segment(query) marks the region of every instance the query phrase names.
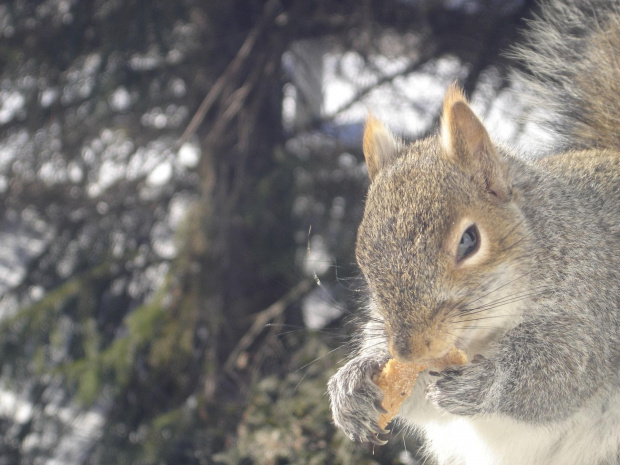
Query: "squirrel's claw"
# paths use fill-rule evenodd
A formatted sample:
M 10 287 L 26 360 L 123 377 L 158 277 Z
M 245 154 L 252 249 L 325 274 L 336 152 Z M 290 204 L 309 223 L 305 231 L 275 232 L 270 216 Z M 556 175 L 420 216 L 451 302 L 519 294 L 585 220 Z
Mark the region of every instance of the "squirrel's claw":
M 377 434 L 387 434 L 391 432 L 391 430 L 387 429 L 379 429 L 377 432 Z
M 385 445 L 388 441 L 386 440 L 382 440 L 378 438 L 377 434 L 373 434 L 375 435 L 372 435 L 368 438 L 370 442 L 376 445 L 381 446 Z
M 389 412 L 382 406 L 382 402 L 379 400 L 375 400 L 374 404 L 375 408 L 380 414 L 385 414 Z

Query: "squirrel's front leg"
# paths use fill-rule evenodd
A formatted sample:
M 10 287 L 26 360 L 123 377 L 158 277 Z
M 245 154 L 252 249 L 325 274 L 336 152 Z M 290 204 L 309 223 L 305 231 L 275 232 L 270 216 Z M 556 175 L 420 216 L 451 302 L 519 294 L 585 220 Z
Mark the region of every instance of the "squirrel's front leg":
M 381 413 L 386 412 L 381 406 L 383 393 L 372 380 L 373 375 L 378 372 L 388 358 L 377 359 L 374 355 L 360 355 L 347 363 L 329 380 L 328 391 L 334 422 L 352 440 L 362 442 L 372 442 L 381 446 L 385 441 L 377 439 L 377 433 L 387 433 L 378 426 L 378 420 Z
M 599 355 L 612 351 L 601 348 L 606 340 L 598 335 L 597 326 L 591 321 L 566 315 L 556 316 L 550 311 L 546 311 L 548 317 L 522 323 L 506 333 L 494 346 L 488 358 L 476 356 L 469 365 L 449 368 L 437 374 L 437 380 L 426 388 L 427 398 L 441 408 L 453 414 L 466 416 L 499 413 L 520 420 L 535 423 L 542 423 L 563 419 L 573 413 L 593 395 L 604 381 L 606 362 Z M 563 331 L 558 330 L 558 322 L 561 318 Z M 574 334 L 580 334 L 581 338 L 577 340 Z
M 495 400 L 491 387 L 495 381 L 497 371 L 494 360 L 488 360 L 477 354 L 472 360 L 471 364 L 447 368 L 439 373 L 431 372 L 431 374 L 436 376 L 437 380 L 426 388 L 426 397 L 440 408 L 456 415 L 471 416 L 494 411 Z
M 384 394 L 372 380 L 373 376 L 378 373 L 389 358 L 385 330 L 382 320 L 378 317 L 373 317 L 364 329 L 362 334 L 363 342 L 358 355 L 342 367 L 338 371 L 328 382 L 328 391 L 334 422 L 352 440 L 361 442 L 385 443 L 377 438 L 377 433 L 385 433 L 378 425 L 379 415 L 385 411 L 380 405 Z

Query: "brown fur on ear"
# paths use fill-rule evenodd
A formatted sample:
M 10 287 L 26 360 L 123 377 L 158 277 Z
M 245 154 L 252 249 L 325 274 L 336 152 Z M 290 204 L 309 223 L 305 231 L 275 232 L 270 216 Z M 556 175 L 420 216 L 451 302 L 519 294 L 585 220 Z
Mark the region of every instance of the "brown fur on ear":
M 397 157 L 399 144 L 381 122 L 370 114 L 366 123 L 363 140 L 363 152 L 366 160 L 369 176 L 372 182 L 381 169 L 393 159 Z
M 449 89 L 444 99 L 441 126 L 441 135 L 442 145 L 449 158 L 456 162 L 465 170 L 476 176 L 482 176 L 487 189 L 501 199 L 506 199 L 510 194 L 510 184 L 506 168 L 497 153 L 488 133 L 483 124 L 471 109 L 461 90 L 457 85 L 453 84 Z

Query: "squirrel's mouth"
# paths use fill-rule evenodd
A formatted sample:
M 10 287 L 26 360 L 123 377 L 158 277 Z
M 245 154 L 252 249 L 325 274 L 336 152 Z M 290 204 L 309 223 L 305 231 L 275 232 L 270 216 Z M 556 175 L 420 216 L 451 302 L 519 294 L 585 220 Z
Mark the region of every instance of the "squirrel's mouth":
M 439 356 L 430 358 L 420 358 L 415 362 L 422 365 L 429 365 L 431 366 L 447 357 L 449 353 L 452 353 L 455 349 L 460 352 L 464 352 L 459 345 L 454 344 L 450 346 L 442 353 Z
M 391 338 L 389 342 L 389 352 L 393 358 L 402 363 L 425 363 L 435 361 L 445 356 L 454 345 L 454 342 L 440 337 L 433 337 L 428 335 L 420 336 Z

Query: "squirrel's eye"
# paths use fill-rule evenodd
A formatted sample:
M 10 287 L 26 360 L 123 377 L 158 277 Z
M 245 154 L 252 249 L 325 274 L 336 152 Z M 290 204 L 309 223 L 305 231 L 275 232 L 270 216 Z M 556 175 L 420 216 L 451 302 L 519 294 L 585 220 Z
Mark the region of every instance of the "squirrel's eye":
M 479 241 L 479 233 L 477 227 L 473 225 L 466 229 L 461 238 L 460 242 L 458 246 L 457 256 L 457 260 L 459 261 L 469 256 L 477 250 Z

